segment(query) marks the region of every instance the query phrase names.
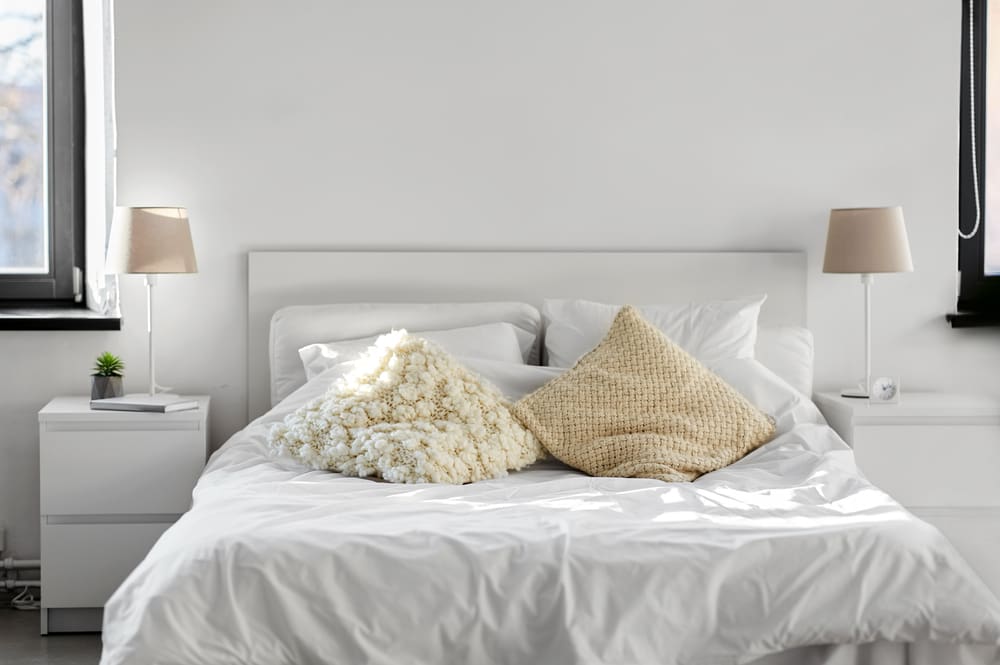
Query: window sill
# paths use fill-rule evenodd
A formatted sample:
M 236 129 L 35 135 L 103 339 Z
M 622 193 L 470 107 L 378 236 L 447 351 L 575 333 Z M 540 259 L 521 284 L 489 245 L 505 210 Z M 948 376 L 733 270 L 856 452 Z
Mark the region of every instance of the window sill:
M 947 314 L 946 319 L 953 328 L 988 327 L 1000 327 L 1000 312 L 963 312 Z
M 121 329 L 121 316 L 110 316 L 101 314 L 82 307 L 64 306 L 34 306 L 0 305 L 0 330 L 41 331 L 63 331 L 74 330 L 97 331 L 117 331 Z

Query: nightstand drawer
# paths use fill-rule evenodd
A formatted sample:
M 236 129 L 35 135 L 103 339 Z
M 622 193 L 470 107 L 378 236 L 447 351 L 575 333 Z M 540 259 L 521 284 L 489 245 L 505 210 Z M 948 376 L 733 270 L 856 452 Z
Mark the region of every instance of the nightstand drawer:
M 855 427 L 853 446 L 858 465 L 870 481 L 888 493 L 905 506 L 968 507 L 1000 507 L 1000 427 L 992 425 L 895 425 L 861 425 Z
M 43 427 L 40 444 L 41 488 L 41 514 L 51 515 L 180 514 L 189 509 L 192 489 L 204 465 L 206 452 L 204 432 L 198 429 L 131 431 L 127 430 L 53 431 Z
M 43 594 L 42 603 L 44 607 L 102 607 L 125 578 L 145 556 L 162 533 L 169 527 L 169 523 L 149 524 L 43 524 L 41 528 L 41 561 L 43 580 Z
M 918 508 L 913 510 L 913 514 L 937 527 L 956 547 L 991 590 L 1000 598 L 1000 559 L 995 555 L 1000 549 L 1000 510 L 987 508 L 969 509 Z

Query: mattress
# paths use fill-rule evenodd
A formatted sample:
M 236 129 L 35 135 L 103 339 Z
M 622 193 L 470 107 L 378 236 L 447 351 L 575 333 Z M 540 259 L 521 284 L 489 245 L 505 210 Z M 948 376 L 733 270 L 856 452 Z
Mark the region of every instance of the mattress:
M 213 456 L 195 490 L 193 508 L 169 529 L 106 605 L 102 664 L 167 663 L 210 665 L 228 663 L 590 663 L 719 665 L 977 663 L 1000 662 L 1000 606 L 944 537 L 863 479 L 848 448 L 799 392 L 753 381 L 736 387 L 777 419 L 779 436 L 737 463 L 688 483 L 589 477 L 550 460 L 500 479 L 464 485 L 399 485 L 311 470 L 268 456 L 265 439 L 270 425 L 326 389 L 314 380 L 239 433 Z

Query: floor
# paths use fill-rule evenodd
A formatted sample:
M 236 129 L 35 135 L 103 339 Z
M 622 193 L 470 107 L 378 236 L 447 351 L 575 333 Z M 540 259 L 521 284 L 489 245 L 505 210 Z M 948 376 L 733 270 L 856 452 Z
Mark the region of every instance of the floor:
M 0 605 L 0 662 L 4 665 L 96 665 L 100 659 L 101 645 L 100 633 L 59 634 L 46 636 L 39 635 L 39 613 L 35 611 L 25 611 L 12 609 L 4 605 Z

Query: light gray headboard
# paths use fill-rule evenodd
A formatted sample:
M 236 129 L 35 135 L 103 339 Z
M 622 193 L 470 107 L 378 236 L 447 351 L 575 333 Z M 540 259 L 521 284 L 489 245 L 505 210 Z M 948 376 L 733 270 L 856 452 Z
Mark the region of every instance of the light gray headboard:
M 287 305 L 362 302 L 440 302 L 521 301 L 539 306 L 544 298 L 582 298 L 615 303 L 652 304 L 728 298 L 764 293 L 769 295 L 761 313 L 762 325 L 806 325 L 806 255 L 801 252 L 598 252 L 453 251 L 448 252 L 254 251 L 248 255 L 248 415 L 252 420 L 270 408 L 268 348 L 270 320 L 275 311 Z

